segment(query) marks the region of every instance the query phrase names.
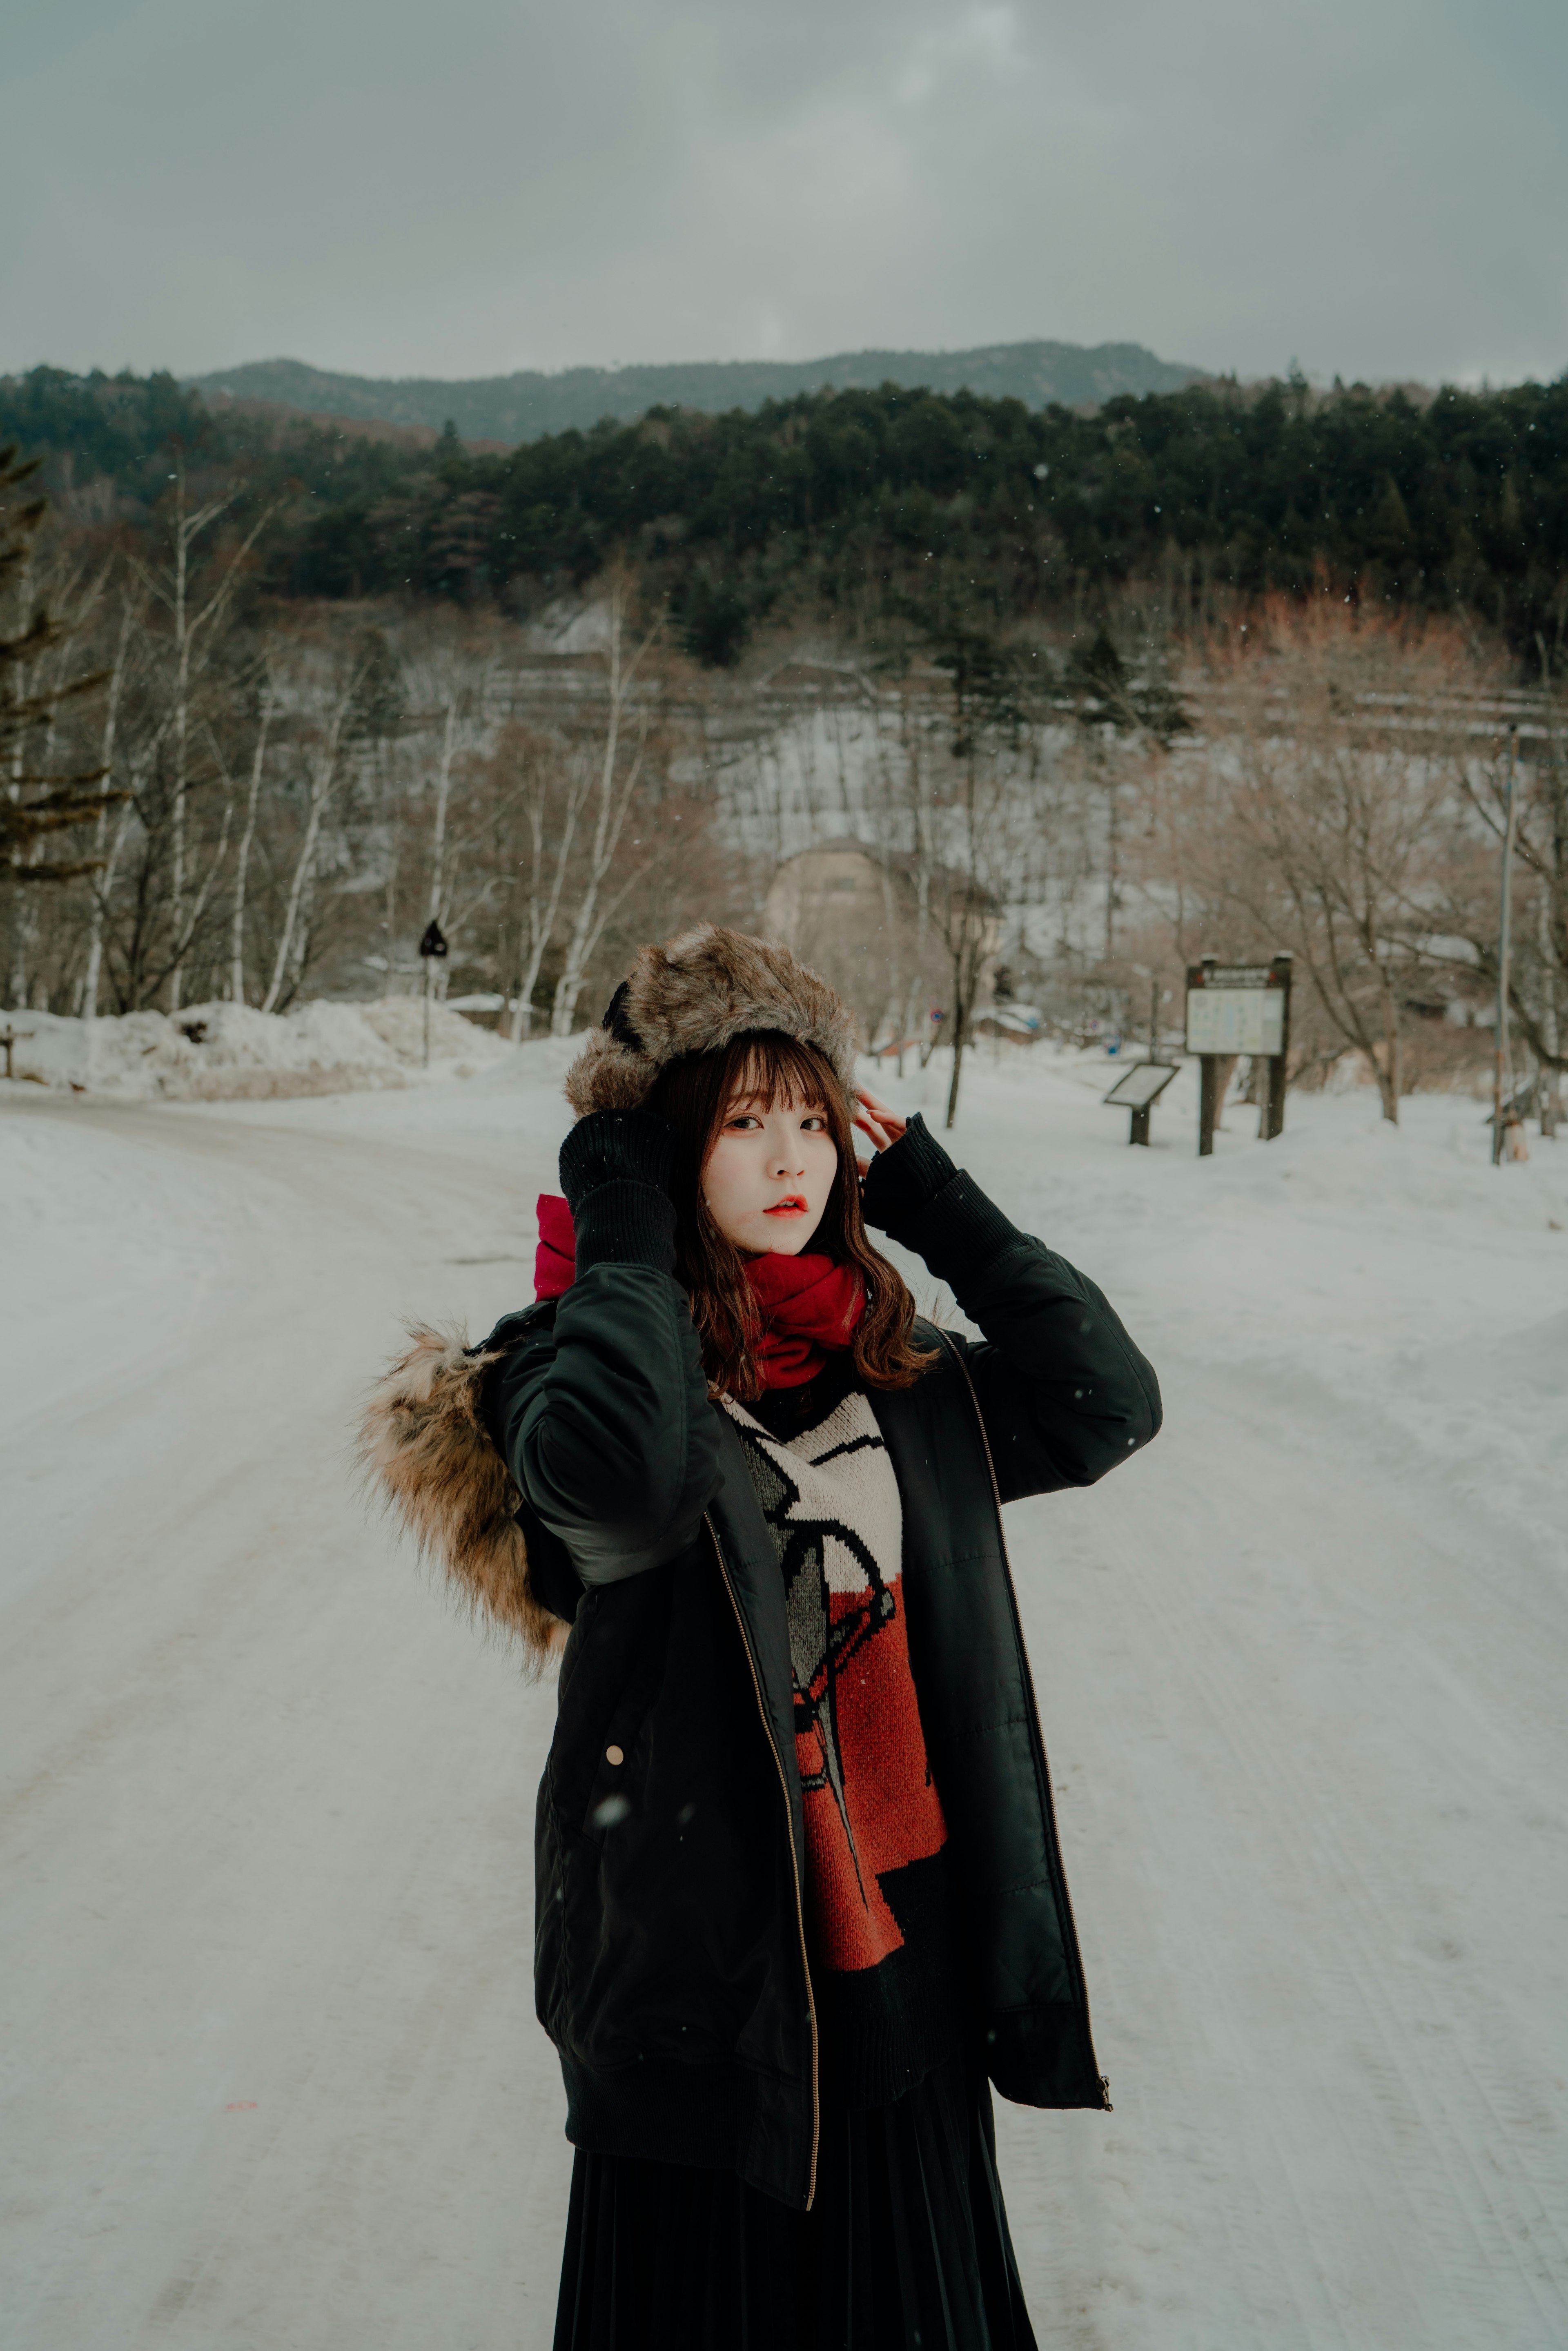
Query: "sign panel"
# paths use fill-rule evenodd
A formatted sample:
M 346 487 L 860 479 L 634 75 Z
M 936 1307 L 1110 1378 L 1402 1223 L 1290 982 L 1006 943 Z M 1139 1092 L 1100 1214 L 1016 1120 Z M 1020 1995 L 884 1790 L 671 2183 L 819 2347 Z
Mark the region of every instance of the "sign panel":
M 1225 964 L 1211 955 L 1186 968 L 1186 1046 L 1200 1061 L 1199 1157 L 1211 1155 L 1218 1117 L 1222 1076 L 1232 1057 L 1245 1055 L 1267 1065 L 1267 1091 L 1260 1123 L 1260 1139 L 1275 1140 L 1283 1131 L 1287 1071 L 1286 1060 L 1292 956 L 1281 951 L 1267 964 Z
M 1276 1056 L 1283 1051 L 1284 990 L 1257 982 L 1239 986 L 1225 984 L 1228 976 L 1220 970 L 1202 987 L 1189 990 L 1186 998 L 1186 1050 L 1193 1054 Z
M 1103 1102 L 1134 1110 L 1145 1107 L 1156 1099 L 1177 1071 L 1173 1065 L 1152 1062 L 1141 1062 L 1131 1066 L 1103 1099 Z

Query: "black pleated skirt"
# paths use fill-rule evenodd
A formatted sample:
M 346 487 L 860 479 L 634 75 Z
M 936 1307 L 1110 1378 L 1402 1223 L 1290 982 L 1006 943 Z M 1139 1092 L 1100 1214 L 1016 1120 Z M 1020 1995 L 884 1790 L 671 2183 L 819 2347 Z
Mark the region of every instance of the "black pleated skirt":
M 888 2107 L 824 2114 L 815 2200 L 810 2213 L 794 2212 L 725 2172 L 576 2152 L 554 2351 L 1037 2351 L 1022 2296 L 997 2169 L 989 2085 L 964 2056 L 954 2056 Z

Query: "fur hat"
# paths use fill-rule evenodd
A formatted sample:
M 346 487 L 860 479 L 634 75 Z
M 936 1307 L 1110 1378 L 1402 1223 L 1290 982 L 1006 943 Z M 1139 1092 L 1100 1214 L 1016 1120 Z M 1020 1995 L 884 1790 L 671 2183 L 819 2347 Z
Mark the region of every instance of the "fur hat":
M 601 1023 L 567 1073 L 564 1092 L 579 1119 L 599 1110 L 641 1107 L 665 1065 L 680 1057 L 716 1050 L 748 1032 L 777 1031 L 816 1048 L 830 1063 L 848 1093 L 853 1091 L 855 1017 L 832 990 L 782 946 L 727 928 L 701 924 L 662 946 L 643 946 L 627 979 L 617 988 Z

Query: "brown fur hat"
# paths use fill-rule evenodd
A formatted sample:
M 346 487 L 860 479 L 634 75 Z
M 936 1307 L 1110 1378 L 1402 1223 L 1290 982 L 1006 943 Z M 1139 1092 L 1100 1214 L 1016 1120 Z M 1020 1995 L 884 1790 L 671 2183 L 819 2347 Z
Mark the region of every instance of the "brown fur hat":
M 778 1031 L 817 1048 L 832 1067 L 847 1092 L 853 1091 L 855 1017 L 832 990 L 784 947 L 736 931 L 704 923 L 663 946 L 645 946 L 565 1079 L 566 1096 L 579 1119 L 599 1110 L 639 1108 L 668 1061 L 724 1048 L 742 1034 Z
M 567 1628 L 544 1607 L 531 1588 L 526 1537 L 517 1520 L 519 1494 L 479 1415 L 484 1373 L 499 1356 L 467 1350 L 463 1332 L 413 1326 L 411 1347 L 378 1383 L 368 1400 L 359 1432 L 359 1459 L 368 1482 L 400 1519 L 423 1555 L 434 1557 L 465 1603 L 501 1631 L 521 1636 L 530 1667 L 540 1668 L 563 1643 Z

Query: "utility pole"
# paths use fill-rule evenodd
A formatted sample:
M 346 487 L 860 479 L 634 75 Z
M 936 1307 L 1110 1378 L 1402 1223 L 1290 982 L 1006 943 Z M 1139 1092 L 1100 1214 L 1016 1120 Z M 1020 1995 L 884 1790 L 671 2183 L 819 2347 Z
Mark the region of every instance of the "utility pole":
M 1509 982 L 1511 943 L 1511 863 L 1514 847 L 1516 813 L 1515 794 L 1518 730 L 1515 725 L 1510 727 L 1500 890 L 1492 1159 L 1494 1165 L 1504 1164 L 1504 1142 L 1503 1104 L 1509 1057 Z

